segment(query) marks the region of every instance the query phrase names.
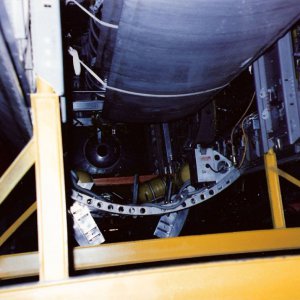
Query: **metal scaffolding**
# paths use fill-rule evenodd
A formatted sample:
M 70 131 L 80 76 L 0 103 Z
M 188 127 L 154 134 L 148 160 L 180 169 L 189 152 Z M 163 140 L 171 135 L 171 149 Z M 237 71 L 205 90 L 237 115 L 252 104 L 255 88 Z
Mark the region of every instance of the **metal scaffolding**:
M 196 263 L 184 266 L 159 267 L 146 270 L 114 273 L 110 275 L 84 276 L 70 279 L 68 273 L 70 264 L 76 270 L 83 270 L 113 266 L 127 265 L 232 254 L 249 253 L 295 249 L 300 249 L 300 228 L 286 228 L 279 182 L 279 175 L 300 187 L 300 181 L 278 169 L 275 152 L 271 149 L 265 156 L 265 165 L 274 229 L 194 236 L 120 243 L 88 247 L 76 247 L 73 251 L 74 260 L 69 263 L 66 216 L 65 188 L 59 106 L 59 98 L 45 81 L 39 79 L 37 93 L 31 96 L 33 112 L 34 137 L 0 179 L 0 205 L 31 166 L 35 163 L 36 173 L 37 205 L 33 204 L 10 226 L 0 238 L 1 246 L 15 231 L 37 208 L 38 216 L 38 232 L 39 252 L 8 255 L 0 256 L 0 278 L 5 279 L 39 275 L 39 283 L 0 289 L 0 299 L 64 299 L 69 298 L 80 299 L 84 296 L 97 300 L 101 295 L 108 298 L 151 298 L 175 298 L 236 299 L 261 299 L 276 293 L 277 299 L 293 299 L 300 298 L 298 271 L 300 267 L 300 256 L 296 256 L 209 263 Z

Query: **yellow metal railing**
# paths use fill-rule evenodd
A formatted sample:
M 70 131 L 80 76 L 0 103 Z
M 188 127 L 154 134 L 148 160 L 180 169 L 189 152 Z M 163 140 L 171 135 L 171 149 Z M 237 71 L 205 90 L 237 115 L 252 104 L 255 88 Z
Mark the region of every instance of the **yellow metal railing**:
M 279 228 L 284 228 L 286 227 L 283 207 L 281 193 L 279 178 L 277 171 L 277 161 L 275 152 L 271 148 L 268 153 L 264 155 L 265 164 L 265 168 L 267 180 L 269 197 L 272 216 L 273 224 L 274 228 L 278 229 Z
M 65 190 L 63 160 L 60 111 L 59 98 L 47 83 L 40 79 L 37 82 L 37 93 L 31 96 L 33 115 L 33 129 L 35 142 L 36 154 L 35 168 L 36 172 L 37 207 L 38 219 L 38 235 L 40 275 L 40 280 L 55 280 L 68 278 L 68 271 L 69 267 L 68 260 L 68 247 L 67 236 L 66 211 Z
M 39 78 L 37 81 L 37 93 L 31 95 L 34 134 L 32 139 L 3 175 L 0 180 L 0 188 L 1 192 L 0 205 L 33 164 L 35 163 L 36 177 L 37 202 L 30 206 L 4 233 L 0 238 L 0 247 L 37 208 L 38 216 L 39 271 L 41 281 L 64 279 L 68 278 L 68 251 L 66 217 L 65 186 L 64 180 L 63 157 L 61 135 L 59 99 L 48 83 Z
M 35 144 L 33 139 L 31 139 L 24 149 L 21 152 L 18 156 L 6 171 L 0 178 L 0 205 L 6 198 L 16 185 L 23 177 L 26 173 L 33 165 L 35 161 Z
M 0 204 L 31 166 L 35 163 L 36 171 L 39 252 L 8 255 L 0 256 L 0 278 L 4 279 L 35 275 L 39 274 L 41 283 L 20 287 L 0 289 L 0 299 L 37 299 L 80 298 L 83 290 L 85 296 L 95 300 L 104 293 L 107 298 L 121 297 L 126 298 L 139 297 L 150 298 L 184 297 L 188 299 L 204 297 L 215 299 L 261 299 L 273 291 L 278 299 L 293 299 L 300 298 L 296 271 L 300 266 L 300 256 L 286 258 L 282 257 L 256 260 L 222 262 L 210 264 L 195 264 L 184 267 L 180 266 L 151 269 L 147 271 L 129 272 L 111 276 L 84 277 L 68 279 L 68 247 L 66 221 L 66 209 L 62 146 L 58 97 L 47 83 L 39 78 L 37 93 L 31 96 L 33 113 L 34 136 L 15 161 L 0 179 Z M 294 249 L 300 249 L 300 228 L 286 228 L 278 175 L 281 176 L 300 187 L 300 181 L 277 168 L 276 155 L 271 149 L 265 156 L 265 164 L 274 229 L 184 237 L 112 244 L 90 247 L 78 247 L 74 249 L 74 270 L 83 270 L 96 268 L 199 257 L 241 253 L 247 253 Z M 0 238 L 0 245 L 37 209 L 34 204 L 12 224 Z

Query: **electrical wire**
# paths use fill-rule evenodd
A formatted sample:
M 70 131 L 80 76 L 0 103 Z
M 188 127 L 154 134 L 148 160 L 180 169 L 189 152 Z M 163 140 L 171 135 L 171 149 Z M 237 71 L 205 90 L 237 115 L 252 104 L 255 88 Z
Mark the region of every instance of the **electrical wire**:
M 206 167 L 210 169 L 215 173 L 222 173 L 222 171 L 227 170 L 231 167 L 230 166 L 226 161 L 225 164 L 218 170 L 213 169 L 211 165 L 210 164 L 206 164 Z
M 246 109 L 241 117 L 238 121 L 233 128 L 231 132 L 231 142 L 233 145 L 233 135 L 236 128 L 239 124 L 244 118 L 249 110 L 255 98 L 255 92 L 254 92 L 252 97 Z
M 194 96 L 198 95 L 205 94 L 216 91 L 220 90 L 226 87 L 229 83 L 225 84 L 225 85 L 214 88 L 201 91 L 194 92 L 190 93 L 174 94 L 157 94 L 145 93 L 135 92 L 127 90 L 117 88 L 110 86 L 107 85 L 106 87 L 109 91 L 110 90 L 131 95 L 143 97 L 163 98 L 174 98 L 190 96 Z
M 235 154 L 235 150 L 234 143 L 233 138 L 234 140 L 234 133 L 236 129 L 240 123 L 245 117 L 249 110 L 252 105 L 255 98 L 256 93 L 254 92 L 252 97 L 246 109 L 238 121 L 233 128 L 231 132 L 231 134 L 230 138 L 231 144 L 232 156 L 236 155 Z
M 77 51 L 71 47 L 70 46 L 68 51 L 71 56 L 87 70 L 105 89 L 114 91 L 118 92 L 135 96 L 143 97 L 164 98 L 176 98 L 181 97 L 194 96 L 208 93 L 220 90 L 226 87 L 229 83 L 227 83 L 221 86 L 214 88 L 201 91 L 179 94 L 159 94 L 143 93 L 137 92 L 121 89 L 107 85 L 94 71 L 81 60 L 79 59 Z
M 244 118 L 242 122 L 241 127 L 243 133 L 244 145 L 244 149 L 243 153 L 242 158 L 238 166 L 238 169 L 240 169 L 244 163 L 246 157 L 247 149 L 249 141 L 249 140 L 244 128 L 244 123 L 248 118 L 250 116 L 248 116 Z
M 111 28 L 114 29 L 118 29 L 119 27 L 118 25 L 105 22 L 99 19 L 93 14 L 89 11 L 77 1 L 75 0 L 67 0 L 66 3 L 67 6 L 70 3 L 74 3 L 76 5 L 90 17 L 96 22 L 105 27 Z

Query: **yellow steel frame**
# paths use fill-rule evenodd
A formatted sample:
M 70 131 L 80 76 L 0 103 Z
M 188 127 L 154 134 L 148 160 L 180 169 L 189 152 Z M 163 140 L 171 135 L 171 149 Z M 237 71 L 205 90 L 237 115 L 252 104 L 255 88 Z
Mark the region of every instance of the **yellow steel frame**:
M 0 248 L 8 239 L 31 215 L 36 211 L 37 207 L 37 205 L 35 201 L 16 221 L 4 232 L 0 238 Z
M 30 285 L 7 289 L 0 293 L 0 299 L 7 300 L 74 299 L 191 299 L 225 299 L 229 300 L 278 299 L 300 299 L 299 279 L 300 257 L 259 259 L 234 261 L 202 264 L 192 264 L 183 266 L 159 268 L 139 271 L 125 272 L 99 276 L 88 276 L 64 281 L 44 283 L 36 285 Z
M 0 179 L 0 205 L 6 198 L 20 180 L 26 173 L 34 163 L 35 153 L 35 144 L 33 138 L 22 151 L 17 158 L 5 172 Z
M 39 78 L 37 81 L 37 93 L 31 96 L 34 130 L 34 135 L 32 139 L 0 179 L 0 189 L 1 191 L 0 204 L 33 164 L 35 163 L 36 175 L 37 204 L 33 204 L 15 223 L 11 225 L 1 237 L 1 245 L 5 242 L 30 215 L 34 212 L 37 206 L 38 216 L 39 267 L 40 281 L 47 281 L 68 278 L 68 250 L 66 220 L 66 211 L 64 175 L 59 106 L 59 99 L 52 89 L 46 82 Z
M 268 230 L 252 231 L 192 236 L 159 240 L 148 240 L 133 242 L 118 243 L 87 247 L 76 247 L 73 252 L 74 258 L 74 267 L 76 271 L 115 266 L 146 263 L 147 262 L 168 261 L 196 257 L 217 256 L 236 253 L 236 254 L 273 251 L 282 250 L 299 249 L 300 228 L 294 228 L 292 229 Z M 0 256 L 0 278 L 7 279 L 38 275 L 39 273 L 38 253 L 35 252 L 17 254 Z
M 63 158 L 61 135 L 59 98 L 48 84 L 39 79 L 37 83 L 37 94 L 31 95 L 33 114 L 34 134 L 36 149 L 36 162 L 35 166 L 36 174 L 37 205 L 38 217 L 38 231 L 40 275 L 40 280 L 51 280 L 64 279 L 68 278 L 68 248 L 67 237 L 66 214 L 65 187 L 64 179 Z
M 277 166 L 276 155 L 271 148 L 265 156 L 265 166 L 268 188 L 269 196 L 270 200 L 273 223 L 274 228 L 286 228 L 283 206 L 282 202 L 280 186 L 278 173 L 276 172 Z
M 107 298 L 125 297 L 144 298 L 180 298 L 184 296 L 188 298 L 223 299 L 253 299 L 270 298 L 273 292 L 278 299 L 300 298 L 298 272 L 300 265 L 300 256 L 212 263 L 162 268 L 91 277 L 68 278 L 68 248 L 66 225 L 66 210 L 63 168 L 63 161 L 58 97 L 47 83 L 39 78 L 37 93 L 31 96 L 33 112 L 34 137 L 0 180 L 0 204 L 30 167 L 35 163 L 36 175 L 39 252 L 0 256 L 0 278 L 4 279 L 36 275 L 40 275 L 40 283 L 0 289 L 0 299 L 46 299 L 68 298 L 81 299 L 83 290 L 85 296 L 94 299 L 104 294 Z M 277 168 L 276 155 L 271 149 L 265 156 L 265 165 L 274 229 L 165 239 L 122 243 L 89 247 L 78 247 L 74 249 L 74 269 L 79 270 L 133 264 L 228 254 L 295 249 L 300 249 L 300 228 L 286 228 L 278 175 L 300 186 L 300 181 Z M 0 240 L 2 244 L 35 210 L 35 203 L 4 233 Z

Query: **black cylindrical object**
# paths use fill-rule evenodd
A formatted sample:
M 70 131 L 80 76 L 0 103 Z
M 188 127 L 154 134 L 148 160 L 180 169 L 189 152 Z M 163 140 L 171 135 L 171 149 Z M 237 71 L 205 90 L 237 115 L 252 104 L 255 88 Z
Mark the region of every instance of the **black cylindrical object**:
M 192 0 L 183 1 L 179 0 L 124 0 L 119 22 L 119 29 L 108 29 L 116 32 L 116 38 L 109 41 L 112 51 L 112 56 L 106 57 L 109 61 L 108 80 L 108 85 L 118 90 L 107 89 L 104 110 L 105 116 L 113 120 L 133 122 L 165 122 L 177 118 L 181 118 L 198 110 L 206 104 L 212 96 L 219 91 L 251 63 L 268 47 L 287 31 L 299 17 L 300 7 L 298 0 L 271 0 L 267 1 L 253 0 L 208 0 L 204 1 Z

